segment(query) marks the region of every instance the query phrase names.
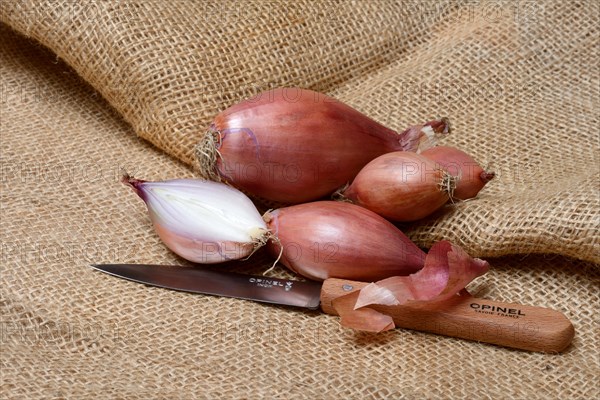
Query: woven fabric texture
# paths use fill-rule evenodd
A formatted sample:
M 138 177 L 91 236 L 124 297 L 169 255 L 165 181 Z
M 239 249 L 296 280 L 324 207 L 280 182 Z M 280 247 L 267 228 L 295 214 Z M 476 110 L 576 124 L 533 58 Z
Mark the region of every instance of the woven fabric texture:
M 595 262 L 600 262 L 599 209 L 598 133 L 600 98 L 598 87 L 598 3 L 592 1 L 576 4 L 561 2 L 478 2 L 472 3 L 388 2 L 278 2 L 196 3 L 187 1 L 93 2 L 88 5 L 18 1 L 5 3 L 2 18 L 17 30 L 49 47 L 102 95 L 142 137 L 188 164 L 193 164 L 193 147 L 200 140 L 214 116 L 228 106 L 270 87 L 297 86 L 327 92 L 390 127 L 400 130 L 435 116 L 450 116 L 456 132 L 446 141 L 473 154 L 480 163 L 492 166 L 499 176 L 476 200 L 445 209 L 442 215 L 406 229 L 412 239 L 425 248 L 443 237 L 458 243 L 475 256 L 498 256 L 510 254 L 555 253 Z
M 0 277 L 0 398 L 198 398 L 352 399 L 375 398 L 549 398 L 582 399 L 600 397 L 598 313 L 600 273 L 599 222 L 599 5 L 595 2 L 385 2 L 381 1 L 283 2 L 36 2 L 23 0 L 1 2 L 0 91 L 2 267 Z M 565 313 L 577 329 L 573 344 L 561 355 L 531 353 L 400 329 L 374 336 L 341 329 L 335 316 L 266 306 L 238 300 L 178 293 L 122 281 L 95 272 L 86 266 L 93 262 L 186 263 L 167 250 L 153 231 L 142 202 L 118 181 L 122 168 L 149 180 L 194 176 L 193 148 L 214 116 L 224 108 L 259 91 L 278 86 L 300 86 L 330 94 L 396 130 L 438 116 L 450 116 L 455 131 L 445 142 L 471 152 L 479 162 L 494 168 L 498 175 L 475 200 L 453 205 L 427 220 L 403 228 L 424 248 L 440 238 L 454 241 L 476 256 L 488 257 L 493 269 L 470 286 L 476 296 L 553 308 Z M 256 253 L 253 273 L 267 270 L 270 261 Z M 292 276 L 279 266 L 272 274 Z

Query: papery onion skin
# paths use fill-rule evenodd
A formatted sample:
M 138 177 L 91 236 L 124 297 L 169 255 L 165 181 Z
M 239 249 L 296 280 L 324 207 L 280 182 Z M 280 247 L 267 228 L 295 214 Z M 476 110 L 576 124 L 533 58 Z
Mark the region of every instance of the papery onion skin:
M 484 186 L 495 177 L 495 173 L 491 171 L 486 171 L 467 153 L 459 149 L 449 146 L 435 146 L 421 152 L 420 154 L 434 161 L 447 170 L 452 175 L 457 177 L 456 187 L 453 193 L 453 198 L 457 199 L 464 200 L 476 197 L 477 195 Z
M 343 326 L 365 331 L 380 332 L 394 328 L 394 322 L 390 323 L 390 316 L 369 307 L 374 305 L 397 306 L 405 304 L 440 302 L 448 300 L 456 295 L 469 296 L 465 288 L 473 279 L 486 273 L 490 267 L 489 262 L 476 258 L 470 257 L 462 248 L 447 241 L 439 241 L 432 246 L 426 258 L 424 268 L 414 274 L 407 276 L 395 276 L 371 283 L 357 291 L 337 298 L 332 301 L 333 307 L 341 317 Z
M 441 241 L 435 243 L 430 249 L 425 260 L 424 268 L 412 275 L 399 277 L 391 277 L 368 285 L 361 289 L 355 308 L 359 308 L 373 304 L 399 305 L 414 301 L 443 301 L 455 295 L 465 288 L 473 279 L 486 273 L 491 268 L 487 261 L 477 258 L 472 258 L 460 247 L 448 241 Z
M 207 133 L 207 140 L 196 149 L 202 172 L 216 180 L 224 180 L 247 193 L 260 198 L 287 204 L 295 204 L 315 200 L 327 195 L 353 178 L 364 165 L 375 157 L 390 151 L 416 151 L 420 143 L 430 135 L 449 133 L 447 120 L 430 122 L 424 125 L 410 128 L 400 134 L 380 124 L 347 105 L 323 94 L 309 90 L 294 88 L 279 88 L 261 93 L 254 98 L 243 101 L 228 108 L 216 116 Z M 428 126 L 427 132 L 421 132 L 422 126 Z
M 410 152 L 395 152 L 385 154 L 371 161 L 357 175 L 351 185 L 341 191 L 341 196 L 355 204 L 362 206 L 388 219 L 395 221 L 413 221 L 426 217 L 444 205 L 450 198 L 449 192 L 453 190 L 453 179 L 445 170 L 438 168 L 433 161 L 421 155 Z
M 220 263 L 247 257 L 258 247 L 266 242 L 268 235 L 266 224 L 250 200 L 244 194 L 233 188 L 216 182 L 187 179 L 177 179 L 159 182 L 152 182 L 141 180 L 125 175 L 121 181 L 131 187 L 147 205 L 150 218 L 159 237 L 170 250 L 189 261 L 206 264 Z
M 268 213 L 264 216 L 270 231 L 279 239 L 269 241 L 268 247 L 273 256 L 279 255 L 282 245 L 283 251 L 280 261 L 288 268 L 310 279 L 319 280 L 330 278 L 339 278 L 363 281 L 371 281 L 397 275 L 408 275 L 423 268 L 426 254 L 407 238 L 401 231 L 388 221 L 374 213 L 361 207 L 343 202 L 321 201 L 282 208 Z

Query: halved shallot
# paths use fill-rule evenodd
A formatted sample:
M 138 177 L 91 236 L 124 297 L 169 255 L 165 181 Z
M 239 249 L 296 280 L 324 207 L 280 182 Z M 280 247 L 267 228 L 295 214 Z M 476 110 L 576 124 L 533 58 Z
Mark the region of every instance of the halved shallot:
M 478 276 L 482 275 L 488 271 L 489 265 L 486 261 L 476 258 L 471 258 L 462 248 L 447 241 L 441 241 L 433 245 L 427 255 L 424 268 L 409 276 L 394 276 L 368 285 L 359 290 L 337 298 L 332 301 L 333 306 L 340 316 L 342 325 L 355 329 L 374 332 L 380 332 L 394 328 L 392 317 L 379 310 L 374 310 L 373 306 L 393 306 L 405 304 L 432 302 L 442 302 L 454 296 L 461 295 L 468 295 L 465 286 Z
M 344 202 L 320 201 L 283 208 L 266 213 L 264 217 L 271 232 L 278 240 L 269 241 L 268 247 L 274 256 L 281 254 L 281 262 L 290 269 L 310 279 L 321 280 L 329 278 L 342 278 L 354 280 L 371 281 L 397 275 L 407 275 L 421 269 L 425 261 L 425 253 L 412 242 L 393 224 L 376 214 L 364 208 Z
M 134 189 L 146 204 L 155 229 L 161 239 L 173 252 L 190 261 L 200 263 L 218 263 L 247 257 L 257 248 L 265 244 L 270 236 L 266 224 L 250 199 L 238 190 L 224 184 L 194 179 L 179 179 L 157 182 L 144 181 L 125 175 L 121 181 Z
M 196 154 L 202 174 L 216 181 L 224 180 L 247 193 L 267 200 L 290 204 L 295 204 L 315 200 L 329 194 L 352 179 L 364 165 L 377 156 L 392 151 L 416 151 L 423 142 L 428 142 L 422 148 L 428 147 L 435 136 L 449 132 L 448 120 L 444 119 L 409 128 L 401 133 L 389 129 L 347 105 L 323 94 L 308 90 L 295 88 L 279 88 L 261 93 L 255 97 L 231 106 L 216 116 L 202 142 L 197 145 Z

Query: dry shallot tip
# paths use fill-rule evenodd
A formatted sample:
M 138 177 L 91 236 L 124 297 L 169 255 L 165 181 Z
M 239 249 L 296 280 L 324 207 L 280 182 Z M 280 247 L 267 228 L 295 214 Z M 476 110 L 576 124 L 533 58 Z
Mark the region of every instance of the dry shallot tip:
M 198 163 L 198 167 L 200 174 L 204 177 L 217 182 L 222 181 L 217 169 L 217 159 L 222 157 L 218 150 L 220 146 L 222 138 L 221 132 L 218 131 L 215 127 L 211 125 L 202 140 L 194 147 L 195 156 Z
M 242 259 L 242 261 L 246 261 L 247 260 L 259 249 L 264 246 L 267 242 L 272 236 L 271 232 L 265 229 L 265 233 L 258 237 L 253 240 L 253 248 L 250 254 L 246 257 Z
M 414 151 L 421 153 L 437 145 L 440 138 L 450 133 L 450 124 L 448 118 L 443 118 L 440 120 L 432 120 L 422 125 L 409 128 L 404 135 L 417 141 L 414 145 Z
M 132 188 L 140 197 L 144 198 L 143 196 L 143 192 L 141 191 L 140 190 L 139 186 L 146 181 L 144 180 L 137 179 L 132 176 L 126 171 L 123 168 L 122 173 L 121 182 L 126 185 Z
M 446 117 L 444 117 L 439 120 L 433 120 L 428 122 L 423 125 L 426 126 L 430 126 L 433 130 L 436 133 L 445 135 L 451 133 L 451 127 L 449 119 Z
M 266 222 L 264 223 L 268 223 L 272 220 L 273 216 L 271 213 L 273 210 L 274 209 L 269 209 L 262 215 L 262 219 Z
M 480 178 L 482 181 L 482 182 L 486 183 L 492 180 L 495 176 L 495 172 L 493 171 L 484 171 L 480 173 Z

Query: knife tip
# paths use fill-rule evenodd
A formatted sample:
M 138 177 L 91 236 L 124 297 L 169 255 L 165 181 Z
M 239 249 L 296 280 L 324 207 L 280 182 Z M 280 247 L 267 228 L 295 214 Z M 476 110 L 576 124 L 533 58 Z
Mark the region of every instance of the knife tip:
M 94 269 L 100 271 L 105 271 L 105 267 L 104 269 L 105 264 L 89 264 L 88 267 L 92 269 Z

